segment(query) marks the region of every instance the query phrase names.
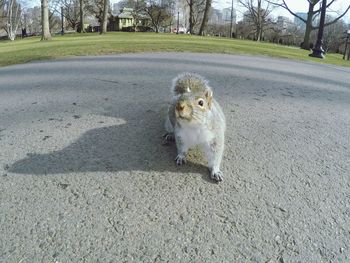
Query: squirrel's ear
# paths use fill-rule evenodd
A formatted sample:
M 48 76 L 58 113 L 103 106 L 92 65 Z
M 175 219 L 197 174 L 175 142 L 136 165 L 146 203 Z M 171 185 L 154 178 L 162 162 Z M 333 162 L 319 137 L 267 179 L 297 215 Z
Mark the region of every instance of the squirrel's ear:
M 208 103 L 209 109 L 211 108 L 212 102 L 213 94 L 212 90 L 208 89 L 205 93 L 205 96 Z

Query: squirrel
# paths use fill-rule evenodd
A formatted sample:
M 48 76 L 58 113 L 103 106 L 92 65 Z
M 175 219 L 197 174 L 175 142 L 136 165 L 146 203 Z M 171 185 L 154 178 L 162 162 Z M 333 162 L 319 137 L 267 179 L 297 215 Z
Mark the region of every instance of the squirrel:
M 225 117 L 221 108 L 217 101 L 213 97 L 213 92 L 206 79 L 199 75 L 191 73 L 185 73 L 176 77 L 173 81 L 171 91 L 173 95 L 168 111 L 168 115 L 165 122 L 166 133 L 163 137 L 165 142 L 175 141 L 177 148 L 177 156 L 175 160 L 177 165 L 183 165 L 186 161 L 186 154 L 189 149 L 198 145 L 204 151 L 207 158 L 210 177 L 214 180 L 218 182 L 223 180 L 223 175 L 220 166 L 224 150 L 224 137 L 226 126 Z

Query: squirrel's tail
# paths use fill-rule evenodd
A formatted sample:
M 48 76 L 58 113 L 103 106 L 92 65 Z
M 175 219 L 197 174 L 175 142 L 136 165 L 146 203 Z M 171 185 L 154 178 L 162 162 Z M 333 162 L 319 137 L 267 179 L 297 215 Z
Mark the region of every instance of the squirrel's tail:
M 175 95 L 184 94 L 182 93 L 198 92 L 202 92 L 206 90 L 211 89 L 208 84 L 208 81 L 204 78 L 198 74 L 194 73 L 187 72 L 180 74 L 175 78 L 173 79 L 171 88 L 171 92 Z

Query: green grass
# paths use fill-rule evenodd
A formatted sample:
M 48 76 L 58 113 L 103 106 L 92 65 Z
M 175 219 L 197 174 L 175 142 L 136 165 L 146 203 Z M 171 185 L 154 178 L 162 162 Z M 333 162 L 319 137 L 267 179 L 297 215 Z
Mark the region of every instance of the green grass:
M 126 53 L 143 52 L 190 52 L 213 53 L 238 54 L 246 54 L 286 58 L 298 60 L 319 62 L 343 66 L 350 66 L 350 61 L 343 60 L 341 54 L 328 54 L 324 60 L 308 57 L 309 52 L 295 47 L 290 47 L 267 43 L 261 43 L 250 41 L 212 37 L 203 37 L 187 35 L 166 34 L 144 33 L 132 33 L 112 32 L 102 36 L 95 33 L 79 34 L 73 34 L 62 36 L 56 36 L 50 41 L 42 42 L 39 37 L 20 39 L 13 42 L 7 41 L 0 42 L 0 66 L 24 63 L 31 61 L 52 59 L 64 57 L 75 56 L 96 55 Z

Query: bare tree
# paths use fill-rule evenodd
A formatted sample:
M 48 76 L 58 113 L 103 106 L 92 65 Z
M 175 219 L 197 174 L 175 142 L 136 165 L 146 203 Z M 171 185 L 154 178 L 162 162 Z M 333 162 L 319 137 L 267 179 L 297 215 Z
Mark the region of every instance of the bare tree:
M 95 16 L 95 17 L 102 26 L 103 15 L 104 1 L 105 0 L 87 0 L 85 7 L 88 13 Z
M 328 26 L 324 29 L 323 42 L 323 47 L 326 52 L 334 52 L 338 53 L 340 52 L 340 48 L 344 43 L 345 32 L 347 31 L 347 25 L 341 20 Z M 330 20 L 328 16 L 328 20 L 326 17 L 326 23 Z
M 285 24 L 281 24 L 274 22 L 269 25 L 268 29 L 264 34 L 264 39 L 270 42 L 281 44 L 290 45 L 298 45 L 300 42 L 303 36 L 303 32 L 294 23 L 290 22 L 286 22 Z
M 41 29 L 41 8 L 39 7 L 32 7 L 34 8 L 29 8 L 27 9 L 25 14 L 26 16 L 26 23 L 28 31 L 29 32 L 32 34 L 34 34 L 38 33 Z
M 81 0 L 53 0 L 55 1 L 50 1 L 50 10 L 52 11 L 51 16 L 55 13 L 61 13 L 61 11 L 63 7 L 63 15 L 65 19 L 68 24 L 72 29 L 77 30 L 80 20 L 80 6 L 79 1 Z
M 41 0 L 41 5 L 42 15 L 41 19 L 42 21 L 42 36 L 41 40 L 44 41 L 49 40 L 51 39 L 51 35 L 49 27 L 49 15 L 48 0 Z
M 4 4 L 4 0 L 0 0 L 0 28 L 1 30 L 4 26 L 5 24 L 4 20 L 5 22 L 5 13 Z
M 121 9 L 117 11 L 119 11 L 123 9 L 124 8 L 132 8 L 134 4 L 132 0 L 120 0 L 118 3 L 119 9 Z
M 184 1 L 180 1 L 183 6 L 184 10 L 188 15 L 187 14 L 188 23 L 188 27 L 187 31 L 191 34 L 195 34 L 195 31 L 199 30 L 198 29 L 198 24 L 202 19 L 205 7 L 205 1 L 207 0 L 182 0 Z
M 161 4 L 160 5 L 157 1 L 151 0 L 150 0 L 145 8 L 145 11 L 149 18 L 150 18 L 152 25 L 157 33 L 159 32 L 159 28 L 167 21 L 172 19 L 172 16 L 170 8 L 172 7 L 172 2 L 165 3 L 165 1 Z
M 85 32 L 84 23 L 85 13 L 87 13 L 93 9 L 97 9 L 96 8 L 100 1 L 92 0 L 89 3 L 89 0 L 50 0 L 50 10 L 54 13 L 56 12 L 60 14 L 61 12 L 61 7 L 63 7 L 63 15 L 68 24 L 68 26 L 75 30 L 79 32 Z M 103 11 L 103 6 L 102 9 Z
M 133 26 L 134 26 L 134 30 L 135 32 L 139 30 L 138 29 L 139 22 L 144 15 L 144 11 L 146 7 L 146 1 L 144 0 L 133 0 L 133 7 L 132 15 L 134 19 Z
M 61 17 L 56 14 L 56 12 L 50 10 L 50 7 L 49 9 L 49 24 L 50 32 L 55 31 L 61 30 Z
M 291 10 L 284 0 L 266 0 L 269 2 L 277 6 L 279 6 L 287 10 L 288 12 L 302 21 L 306 24 L 306 27 L 304 36 L 304 40 L 301 46 L 301 48 L 308 50 L 310 49 L 310 35 L 312 31 L 313 30 L 318 29 L 318 26 L 313 26 L 313 21 L 318 14 L 319 14 L 321 10 L 320 8 L 315 10 L 315 8 L 319 2 L 322 0 L 305 0 L 307 1 L 309 6 L 308 7 L 307 17 L 306 19 L 300 16 Z M 349 6 L 341 13 L 335 18 L 331 21 L 325 23 L 325 27 L 337 22 L 339 20 L 348 12 L 350 8 L 350 3 Z M 331 0 L 327 5 L 327 9 L 330 9 L 331 5 L 337 0 Z
M 247 9 L 246 14 L 245 12 L 246 19 L 251 25 L 255 32 L 255 40 L 258 41 L 262 40 L 263 32 L 267 29 L 267 25 L 270 23 L 269 19 L 268 19 L 271 12 L 272 12 L 272 8 L 269 4 L 263 5 L 263 0 L 239 0 L 239 2 L 243 7 Z
M 5 0 L 0 0 L 0 26 L 2 27 L 4 23 L 5 13 Z

